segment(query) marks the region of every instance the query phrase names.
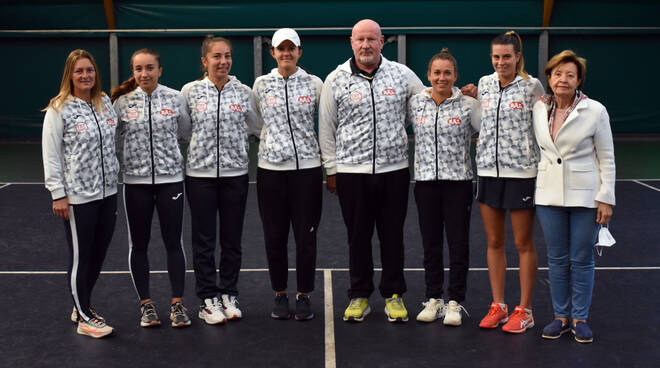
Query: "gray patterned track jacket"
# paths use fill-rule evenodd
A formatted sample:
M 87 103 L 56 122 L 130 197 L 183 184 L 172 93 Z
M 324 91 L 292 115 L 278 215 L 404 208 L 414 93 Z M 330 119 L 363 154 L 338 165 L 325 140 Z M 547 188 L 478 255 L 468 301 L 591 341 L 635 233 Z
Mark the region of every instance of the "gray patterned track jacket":
M 269 74 L 256 78 L 253 89 L 257 110 L 264 121 L 259 148 L 259 167 L 271 170 L 293 170 L 317 167 L 321 165 L 319 145 L 314 126 L 314 114 L 318 108 L 323 82 L 317 77 L 306 72 L 300 68 L 285 80 L 275 67 Z
M 464 96 L 457 87 L 453 87 L 451 97 L 445 100 L 438 106 L 431 97 L 431 87 L 411 97 L 409 108 L 409 123 L 413 124 L 415 135 L 415 159 L 414 164 L 415 180 L 420 181 L 443 180 L 473 180 L 473 172 L 471 167 L 470 146 L 472 137 L 479 129 L 481 108 L 477 100 L 468 96 Z
M 482 106 L 482 113 L 481 126 L 477 148 L 476 162 L 479 176 L 519 178 L 531 178 L 536 177 L 537 164 L 539 160 L 539 150 L 535 138 L 532 123 L 532 106 L 544 93 L 543 85 L 535 78 L 524 79 L 518 76 L 509 84 L 505 88 L 501 89 L 496 72 L 480 79 L 478 86 L 478 96 Z
M 188 139 L 190 132 L 190 119 L 186 107 L 186 103 L 181 92 L 159 84 L 149 96 L 139 87 L 132 91 L 119 97 L 113 104 L 119 120 L 117 130 L 117 149 L 123 169 L 125 183 L 136 184 L 154 184 L 178 182 L 183 180 L 182 156 L 178 142 L 179 138 Z
M 103 95 L 103 107 L 100 112 L 92 105 L 79 98 L 69 97 L 57 111 L 52 107 L 47 110 L 44 120 L 42 136 L 42 149 L 44 166 L 45 186 L 50 191 L 53 201 L 67 197 L 70 204 L 81 204 L 101 199 L 116 194 L 119 166 L 115 151 L 115 133 L 117 117 L 108 97 Z
M 186 175 L 196 177 L 229 177 L 243 175 L 248 172 L 248 134 L 258 134 L 261 129 L 262 123 L 256 112 L 256 107 L 251 89 L 239 81 L 233 76 L 229 76 L 229 80 L 219 92 L 216 86 L 207 77 L 202 80 L 190 82 L 181 89 L 187 104 L 187 108 L 192 120 L 192 134 L 188 151 L 186 169 Z
M 406 130 L 406 117 L 408 101 L 411 96 L 424 88 L 422 83 L 414 73 L 404 65 L 388 60 L 381 55 L 382 61 L 372 80 L 360 74 L 353 74 L 349 60 L 339 66 L 329 74 L 324 83 L 319 111 L 319 134 L 323 163 L 329 176 L 337 172 L 354 173 L 384 173 L 408 167 L 408 140 Z

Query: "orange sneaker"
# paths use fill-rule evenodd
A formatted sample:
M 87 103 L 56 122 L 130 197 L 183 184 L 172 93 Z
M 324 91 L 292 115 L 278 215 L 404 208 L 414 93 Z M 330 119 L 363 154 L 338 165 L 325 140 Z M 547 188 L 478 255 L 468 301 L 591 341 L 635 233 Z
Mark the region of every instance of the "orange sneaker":
M 492 302 L 488 313 L 480 322 L 479 327 L 492 329 L 498 327 L 502 323 L 506 323 L 508 320 L 508 309 L 506 305 L 502 308 L 499 303 Z
M 514 311 L 509 318 L 509 320 L 502 328 L 503 332 L 514 333 L 523 333 L 528 329 L 534 327 L 534 321 L 532 313 L 528 313 L 522 306 L 516 306 Z

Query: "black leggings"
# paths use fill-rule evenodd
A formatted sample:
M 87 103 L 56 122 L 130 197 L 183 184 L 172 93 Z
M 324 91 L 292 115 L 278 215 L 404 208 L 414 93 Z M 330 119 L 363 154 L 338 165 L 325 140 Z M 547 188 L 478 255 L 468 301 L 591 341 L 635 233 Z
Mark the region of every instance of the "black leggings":
M 129 230 L 129 265 L 134 285 L 140 300 L 150 299 L 149 277 L 148 245 L 150 240 L 152 219 L 155 207 L 158 212 L 161 233 L 167 253 L 167 265 L 172 291 L 172 298 L 181 298 L 184 292 L 186 260 L 182 242 L 182 226 L 184 198 L 184 190 L 183 181 L 174 183 L 154 184 L 124 184 L 124 202 Z
M 116 220 L 117 197 L 116 194 L 106 198 L 82 204 L 69 205 L 69 220 L 64 221 L 66 237 L 69 247 L 70 264 L 67 272 L 70 290 L 80 319 L 87 320 L 93 317 L 90 312 L 90 303 L 92 290 L 100 274 L 107 250 L 114 232 Z

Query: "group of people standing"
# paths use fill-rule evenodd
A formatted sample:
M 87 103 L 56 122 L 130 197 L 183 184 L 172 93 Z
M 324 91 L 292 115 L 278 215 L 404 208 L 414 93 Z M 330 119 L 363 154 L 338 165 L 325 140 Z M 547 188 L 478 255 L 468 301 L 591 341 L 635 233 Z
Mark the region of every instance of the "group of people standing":
M 110 99 L 102 93 L 93 56 L 82 50 L 73 51 L 67 59 L 59 93 L 48 105 L 44 122 L 43 147 L 46 186 L 52 193 L 54 213 L 63 219 L 70 251 L 69 284 L 74 303 L 72 318 L 81 334 L 99 338 L 114 331 L 90 305 L 90 296 L 115 228 L 119 163 L 124 174 L 124 203 L 129 229 L 129 265 L 140 303 L 142 327 L 162 324 L 150 296 L 147 252 L 154 208 L 158 211 L 172 291 L 170 318 L 173 328 L 192 324 L 182 300 L 186 261 L 181 236 L 184 190 L 191 209 L 193 262 L 200 305 L 198 317 L 211 325 L 243 317 L 238 305 L 238 279 L 241 263 L 241 234 L 247 196 L 248 134 L 259 135 L 257 193 L 271 284 L 275 294 L 271 318 L 306 320 L 315 318 L 309 294 L 314 290 L 316 239 L 322 208 L 322 166 L 326 172 L 326 188 L 338 196 L 349 241 L 349 304 L 342 319 L 360 322 L 370 313 L 369 298 L 375 289 L 373 279 L 372 236 L 377 229 L 382 267 L 379 292 L 385 299 L 385 313 L 390 322 L 409 320 L 402 296 L 406 292 L 403 233 L 410 179 L 407 126 L 412 125 L 415 133 L 414 192 L 424 253 L 426 299 L 416 319 L 427 323 L 442 317 L 444 325 L 461 326 L 469 263 L 469 226 L 473 194 L 470 146 L 477 137 L 477 196 L 488 241 L 488 264 L 493 302 L 479 327 L 521 333 L 534 326 L 531 303 L 538 262 L 532 238 L 533 213 L 537 212 L 547 241 L 554 320 L 543 329 L 544 338 L 556 338 L 571 329 L 579 342 L 591 342 L 594 336 L 586 323 L 593 286 L 593 247 L 598 225 L 609 221 L 614 203 L 614 161 L 611 129 L 605 108 L 582 93 L 587 63 L 569 50 L 550 59 L 545 71 L 552 93 L 545 96 L 541 82 L 525 74 L 520 37 L 512 31 L 497 36 L 491 43 L 491 59 L 495 72 L 459 90 L 457 61 L 446 48 L 431 58 L 427 67 L 428 89 L 408 67 L 382 57 L 384 38 L 377 22 L 366 19 L 354 25 L 350 40 L 354 55 L 330 73 L 324 82 L 296 65 L 303 53 L 300 38 L 292 28 L 275 31 L 270 52 L 278 67 L 256 80 L 252 90 L 230 75 L 233 49 L 226 38 L 208 36 L 202 44 L 201 60 L 205 76 L 176 91 L 158 83 L 162 70 L 158 52 L 142 48 L 131 56 L 132 77 L 114 90 Z M 504 299 L 505 269 L 505 219 L 508 211 L 520 260 L 521 300 L 510 315 Z M 296 277 L 295 310 L 289 309 L 287 240 L 290 225 L 296 242 Z M 443 239 L 446 233 L 449 251 L 449 287 L 444 294 Z M 185 171 L 178 141 L 189 141 Z M 218 279 L 215 258 L 217 242 L 221 247 Z M 318 111 L 318 139 L 313 118 Z M 216 241 L 217 220 L 221 230 Z

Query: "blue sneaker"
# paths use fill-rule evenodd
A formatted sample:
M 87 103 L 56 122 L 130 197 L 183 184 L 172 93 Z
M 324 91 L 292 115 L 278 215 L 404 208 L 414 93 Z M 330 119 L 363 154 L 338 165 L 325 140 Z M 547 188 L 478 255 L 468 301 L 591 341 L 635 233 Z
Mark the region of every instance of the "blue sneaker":
M 575 326 L 571 330 L 574 336 L 575 340 L 581 343 L 589 343 L 593 342 L 593 335 L 592 331 L 588 325 L 584 322 L 577 322 Z
M 561 320 L 555 319 L 543 328 L 542 338 L 549 339 L 556 339 L 565 333 L 567 333 L 570 329 L 568 324 L 564 324 Z

